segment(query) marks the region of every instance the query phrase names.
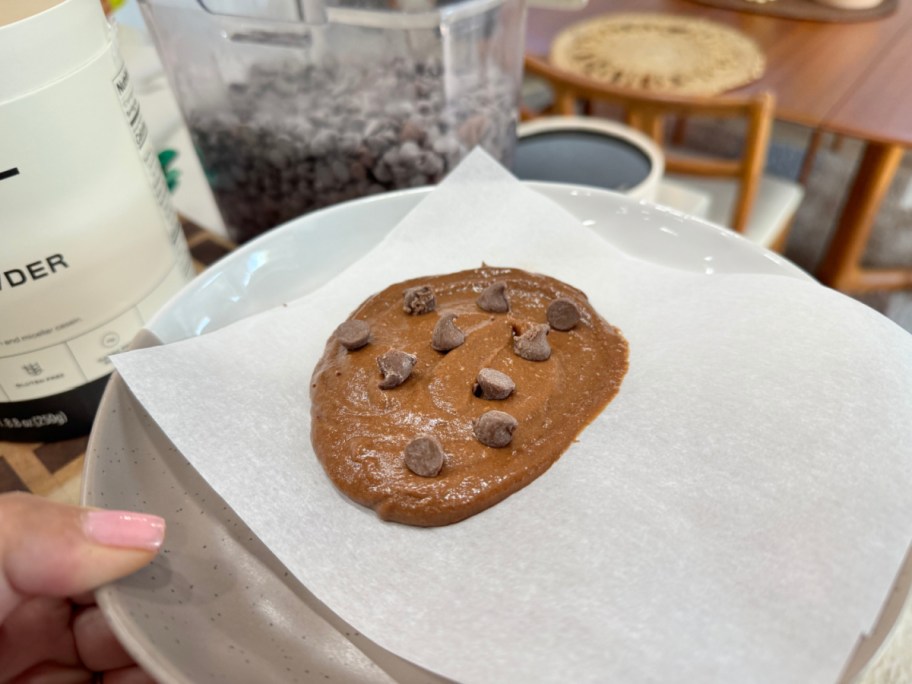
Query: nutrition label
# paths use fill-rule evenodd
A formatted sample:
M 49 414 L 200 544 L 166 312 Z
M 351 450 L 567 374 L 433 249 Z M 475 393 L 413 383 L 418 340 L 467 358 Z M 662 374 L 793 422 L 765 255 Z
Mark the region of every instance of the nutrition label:
M 177 265 L 152 292 L 135 306 L 98 326 L 60 343 L 11 356 L 3 356 L 3 347 L 10 343 L 17 343 L 16 339 L 0 340 L 0 401 L 10 402 L 27 400 L 60 393 L 109 374 L 114 369 L 109 356 L 126 349 L 133 337 L 163 302 L 185 282 L 185 277 Z M 29 333 L 36 340 L 70 326 L 78 327 L 79 320 L 69 320 L 56 325 L 54 330 L 48 328 Z
M 134 91 L 133 83 L 125 64 L 122 64 L 114 78 L 113 83 L 125 117 L 130 127 L 133 139 L 139 152 L 155 197 L 167 223 L 171 242 L 176 245 L 182 238 L 180 223 L 170 201 L 169 191 L 159 164 L 158 158 L 149 141 L 149 131 L 141 112 L 140 105 Z

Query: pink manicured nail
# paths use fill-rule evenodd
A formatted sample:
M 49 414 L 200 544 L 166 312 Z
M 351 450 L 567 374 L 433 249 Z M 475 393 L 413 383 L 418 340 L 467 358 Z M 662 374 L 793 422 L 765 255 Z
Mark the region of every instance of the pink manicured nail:
M 125 511 L 93 510 L 85 513 L 83 517 L 84 531 L 89 538 L 102 545 L 150 550 L 158 550 L 162 544 L 165 532 L 165 521 L 161 517 L 140 513 Z

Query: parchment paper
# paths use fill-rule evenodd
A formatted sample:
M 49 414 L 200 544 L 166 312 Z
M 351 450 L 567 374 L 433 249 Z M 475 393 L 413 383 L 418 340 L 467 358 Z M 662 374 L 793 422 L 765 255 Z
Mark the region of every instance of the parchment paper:
M 312 592 L 363 634 L 401 656 L 460 682 L 834 682 L 859 635 L 871 629 L 912 537 L 912 337 L 879 314 L 822 286 L 785 277 L 687 274 L 627 258 L 550 201 L 520 184 L 485 154 L 474 153 L 372 252 L 312 295 L 199 338 L 116 356 L 115 365 L 138 398 L 195 467 Z M 309 439 L 309 377 L 331 331 L 368 295 L 404 278 L 475 267 L 483 262 L 544 272 L 583 289 L 603 316 L 622 329 L 631 346 L 630 370 L 618 396 L 546 474 L 496 507 L 456 525 L 428 530 L 386 523 L 336 492 L 313 455 Z

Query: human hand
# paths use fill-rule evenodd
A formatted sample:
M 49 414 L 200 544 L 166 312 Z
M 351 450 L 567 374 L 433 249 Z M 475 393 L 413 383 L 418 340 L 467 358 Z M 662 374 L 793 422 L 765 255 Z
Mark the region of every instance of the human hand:
M 154 681 L 139 669 L 115 638 L 90 593 L 93 589 L 133 572 L 150 562 L 161 546 L 165 530 L 164 520 L 153 515 L 85 508 L 60 504 L 27 493 L 0 494 L 0 682 L 64 684 L 97 681 L 97 674 L 103 674 L 105 684 L 135 684 Z

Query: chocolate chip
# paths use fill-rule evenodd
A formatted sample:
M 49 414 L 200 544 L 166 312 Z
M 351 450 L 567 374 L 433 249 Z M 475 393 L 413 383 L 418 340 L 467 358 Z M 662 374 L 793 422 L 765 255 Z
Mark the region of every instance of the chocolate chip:
M 465 340 L 465 333 L 455 325 L 456 314 L 450 312 L 442 313 L 435 327 L 433 332 L 431 345 L 436 351 L 445 352 L 449 351 L 463 344 Z
M 547 311 L 547 319 L 551 327 L 560 331 L 567 331 L 576 326 L 580 319 L 580 312 L 578 308 L 571 300 L 564 298 L 558 298 L 549 305 Z
M 424 477 L 435 477 L 440 471 L 444 463 L 445 455 L 442 446 L 438 440 L 432 436 L 422 435 L 413 440 L 404 448 L 404 457 L 405 465 L 415 474 Z
M 349 351 L 356 350 L 361 348 L 368 344 L 370 333 L 370 327 L 368 323 L 360 320 L 348 320 L 339 325 L 334 333 L 342 346 Z
M 473 432 L 478 441 L 487 446 L 498 448 L 506 446 L 512 441 L 512 436 L 518 424 L 517 420 L 509 414 L 501 411 L 492 410 L 485 413 L 473 422 Z
M 403 309 L 407 314 L 414 315 L 420 315 L 432 312 L 436 307 L 436 299 L 433 289 L 427 285 L 412 287 L 405 290 L 403 298 Z
M 398 350 L 390 350 L 376 358 L 380 371 L 383 376 L 383 380 L 377 385 L 382 389 L 390 389 L 401 385 L 410 375 L 417 361 L 417 356 Z
M 484 289 L 476 301 L 477 304 L 482 310 L 495 313 L 503 313 L 509 311 L 510 307 L 508 298 L 506 292 L 506 282 L 496 282 Z
M 549 324 L 535 324 L 522 334 L 518 336 L 514 336 L 514 342 L 513 349 L 515 354 L 527 360 L 534 361 L 545 361 L 551 356 L 551 349 L 546 337 L 550 329 Z
M 489 368 L 484 368 L 478 373 L 473 389 L 473 394 L 476 396 L 486 400 L 499 400 L 506 399 L 515 389 L 515 382 L 507 375 L 499 371 Z

